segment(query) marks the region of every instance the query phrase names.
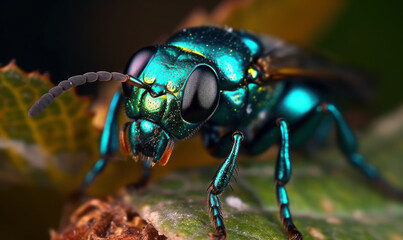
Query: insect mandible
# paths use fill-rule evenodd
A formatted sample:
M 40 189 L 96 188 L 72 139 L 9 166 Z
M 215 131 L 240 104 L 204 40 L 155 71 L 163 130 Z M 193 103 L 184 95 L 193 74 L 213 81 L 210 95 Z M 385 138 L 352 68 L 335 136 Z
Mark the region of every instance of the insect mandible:
M 385 181 L 375 168 L 369 164 L 357 149 L 357 142 L 352 131 L 323 85 L 342 80 L 353 83 L 356 79 L 355 75 L 329 62 L 320 60 L 296 47 L 274 38 L 257 36 L 242 30 L 206 26 L 181 30 L 168 39 L 164 44 L 141 49 L 132 57 L 127 66 L 125 74 L 104 72 L 91 72 L 69 78 L 61 82 L 38 100 L 29 111 L 30 116 L 36 116 L 64 91 L 72 87 L 95 81 L 122 81 L 122 91 L 118 91 L 111 101 L 100 143 L 100 158 L 86 176 L 80 190 L 83 191 L 105 167 L 118 148 L 118 129 L 117 116 L 119 106 L 123 104 L 126 114 L 132 121 L 125 123 L 120 133 L 120 142 L 125 152 L 139 158 L 143 164 L 143 172 L 140 180 L 128 188 L 138 188 L 144 186 L 149 180 L 151 168 L 157 161 L 162 165 L 166 165 L 176 142 L 200 132 L 205 146 L 213 156 L 225 159 L 214 176 L 208 188 L 208 205 L 215 231 L 211 236 L 221 240 L 227 238 L 219 197 L 231 180 L 237 157 L 241 153 L 252 155 L 260 154 L 276 143 L 280 144 L 275 171 L 275 180 L 277 199 L 282 223 L 290 239 L 304 239 L 292 220 L 287 192 L 285 187 L 291 176 L 291 162 L 289 152 L 290 141 L 295 145 L 304 144 L 313 134 L 326 116 L 331 116 L 336 126 L 340 149 L 349 162 L 380 188 L 392 196 L 403 199 L 403 194 Z

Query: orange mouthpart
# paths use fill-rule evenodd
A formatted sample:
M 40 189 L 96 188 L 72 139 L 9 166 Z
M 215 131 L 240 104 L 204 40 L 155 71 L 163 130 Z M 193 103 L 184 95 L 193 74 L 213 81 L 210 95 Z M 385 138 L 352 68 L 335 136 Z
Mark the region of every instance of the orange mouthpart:
M 170 139 L 164 152 L 159 161 L 161 166 L 165 166 L 168 162 L 174 147 L 174 141 L 171 139 Z
M 120 132 L 120 140 L 122 148 L 124 152 L 124 153 L 128 154 L 130 153 L 130 149 L 128 141 L 128 127 L 130 123 L 125 123 L 122 128 Z

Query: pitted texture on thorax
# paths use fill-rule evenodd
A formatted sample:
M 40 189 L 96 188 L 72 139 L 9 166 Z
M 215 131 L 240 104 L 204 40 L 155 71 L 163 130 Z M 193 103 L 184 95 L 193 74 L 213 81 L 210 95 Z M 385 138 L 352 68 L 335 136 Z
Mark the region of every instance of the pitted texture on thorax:
M 197 53 L 202 55 L 213 62 L 217 65 L 217 71 L 221 80 L 220 85 L 220 89 L 233 89 L 239 86 L 243 82 L 247 70 L 254 57 L 251 51 L 238 35 L 238 34 L 229 29 L 224 29 L 213 27 L 201 27 L 197 28 L 184 29 L 173 36 L 166 42 L 168 44 L 176 46 L 188 51 Z

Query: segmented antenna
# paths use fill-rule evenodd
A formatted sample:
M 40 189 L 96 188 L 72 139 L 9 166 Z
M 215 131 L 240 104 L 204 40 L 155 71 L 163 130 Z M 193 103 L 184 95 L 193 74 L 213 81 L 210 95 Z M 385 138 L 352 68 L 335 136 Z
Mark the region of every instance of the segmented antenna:
M 98 81 L 105 81 L 126 82 L 137 87 L 144 88 L 148 88 L 148 86 L 139 80 L 129 75 L 124 74 L 116 72 L 112 72 L 112 73 L 104 71 L 99 71 L 97 72 L 89 72 L 82 75 L 78 75 L 71 77 L 66 80 L 61 81 L 58 85 L 49 90 L 49 92 L 41 96 L 41 98 L 35 102 L 35 104 L 29 109 L 28 114 L 30 117 L 34 117 L 43 111 L 49 104 L 53 102 L 54 98 L 58 97 L 65 91 L 73 87 L 79 86 L 88 83 Z

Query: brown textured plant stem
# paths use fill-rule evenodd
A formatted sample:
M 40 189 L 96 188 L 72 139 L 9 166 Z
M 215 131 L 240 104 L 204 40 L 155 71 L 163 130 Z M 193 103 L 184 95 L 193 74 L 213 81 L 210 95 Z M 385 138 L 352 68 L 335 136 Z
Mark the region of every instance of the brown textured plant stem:
M 139 215 L 120 201 L 103 201 L 96 199 L 92 199 L 79 207 L 70 217 L 70 221 L 69 225 L 59 232 L 51 230 L 51 240 L 77 240 L 81 239 L 106 240 L 152 240 L 164 240 L 168 238 L 163 235 L 159 235 L 157 230 L 152 225 L 141 219 Z

